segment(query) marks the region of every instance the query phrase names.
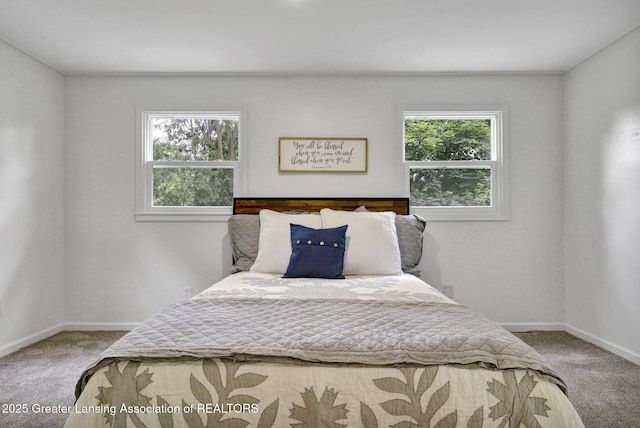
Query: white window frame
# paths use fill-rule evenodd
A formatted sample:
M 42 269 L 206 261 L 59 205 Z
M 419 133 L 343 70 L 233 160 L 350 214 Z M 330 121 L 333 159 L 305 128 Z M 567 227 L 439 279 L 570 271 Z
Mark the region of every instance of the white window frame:
M 409 174 L 411 169 L 482 168 L 487 168 L 491 170 L 491 206 L 411 206 L 411 211 L 423 216 L 429 221 L 504 221 L 510 219 L 509 204 L 509 181 L 508 173 L 507 132 L 506 128 L 508 112 L 506 106 L 441 106 L 403 105 L 398 107 L 401 141 L 405 191 L 406 196 L 410 196 L 410 189 Z M 404 120 L 413 118 L 436 119 L 488 119 L 492 120 L 491 153 L 491 160 L 455 161 L 405 161 L 405 149 Z
M 162 207 L 153 205 L 153 168 L 160 166 L 199 168 L 228 168 L 233 169 L 234 197 L 240 196 L 245 193 L 246 179 L 246 170 L 245 159 L 246 145 L 244 129 L 246 125 L 246 111 L 245 107 L 205 109 L 164 109 L 137 107 L 136 168 L 136 221 L 216 221 L 225 222 L 232 213 L 232 206 L 220 206 Z M 238 161 L 159 161 L 153 159 L 153 145 L 151 125 L 151 118 L 169 118 L 228 119 L 238 119 Z

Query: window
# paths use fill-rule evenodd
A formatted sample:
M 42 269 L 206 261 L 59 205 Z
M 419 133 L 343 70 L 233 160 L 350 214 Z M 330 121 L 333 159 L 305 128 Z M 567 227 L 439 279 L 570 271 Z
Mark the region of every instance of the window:
M 412 207 L 432 220 L 508 220 L 508 211 L 505 170 L 505 159 L 503 122 L 505 114 L 505 108 L 463 110 L 453 109 L 417 109 L 401 107 L 402 123 L 403 157 L 407 189 Z
M 139 136 L 142 143 L 138 165 L 138 220 L 216 220 L 215 216 L 230 214 L 234 195 L 239 187 L 240 177 L 239 170 L 242 147 L 242 111 L 209 112 L 193 111 L 168 112 L 164 111 L 139 111 Z

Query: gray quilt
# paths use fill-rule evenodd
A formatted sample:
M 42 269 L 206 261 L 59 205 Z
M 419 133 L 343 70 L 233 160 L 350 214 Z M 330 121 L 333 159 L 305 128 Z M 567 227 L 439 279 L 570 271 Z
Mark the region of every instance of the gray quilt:
M 565 384 L 536 351 L 498 325 L 463 306 L 444 303 L 312 299 L 308 300 L 221 298 L 188 300 L 173 305 L 130 332 L 104 352 L 96 363 L 84 372 L 76 387 L 76 397 L 94 372 L 112 362 L 128 360 L 141 361 L 171 358 L 231 358 L 242 361 L 273 361 L 306 364 L 313 362 L 376 365 L 399 365 L 404 364 L 435 365 L 448 364 L 477 365 L 491 369 L 532 369 L 550 379 L 566 391 Z

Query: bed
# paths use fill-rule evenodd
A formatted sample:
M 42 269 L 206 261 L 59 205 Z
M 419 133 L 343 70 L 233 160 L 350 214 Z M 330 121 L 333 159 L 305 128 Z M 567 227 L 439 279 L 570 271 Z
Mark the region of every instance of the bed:
M 419 278 L 425 220 L 410 214 L 407 198 L 345 198 L 331 199 L 237 198 L 228 226 L 234 262 L 230 275 L 193 298 L 170 306 L 111 345 L 80 377 L 76 390 L 77 400 L 64 427 L 383 427 L 583 427 L 581 420 L 566 396 L 566 384 L 541 356 L 523 342 L 483 316 L 451 300 Z

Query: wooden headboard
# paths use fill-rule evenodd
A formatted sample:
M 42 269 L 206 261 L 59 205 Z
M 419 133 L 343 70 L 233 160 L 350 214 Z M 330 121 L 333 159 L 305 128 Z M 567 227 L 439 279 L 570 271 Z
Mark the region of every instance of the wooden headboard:
M 330 208 L 336 210 L 352 211 L 361 206 L 365 206 L 368 211 L 392 211 L 398 214 L 404 215 L 409 214 L 409 198 L 331 198 L 255 198 L 244 197 L 233 199 L 233 214 L 258 214 L 261 209 L 268 209 L 280 212 L 284 211 L 301 210 L 312 212 L 317 212 L 324 208 Z

